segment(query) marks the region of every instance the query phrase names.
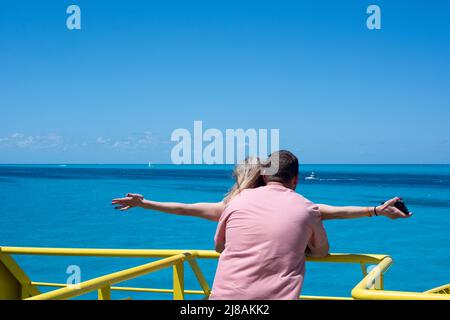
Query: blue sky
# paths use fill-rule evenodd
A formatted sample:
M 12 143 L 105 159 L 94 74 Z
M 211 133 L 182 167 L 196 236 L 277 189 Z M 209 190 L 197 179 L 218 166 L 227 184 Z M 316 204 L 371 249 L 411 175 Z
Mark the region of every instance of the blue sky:
M 202 120 L 205 128 L 279 128 L 281 147 L 293 150 L 304 163 L 450 163 L 450 2 L 444 1 L 170 1 L 18 1 L 0 1 L 0 163 L 170 163 L 170 150 L 176 144 L 170 141 L 171 132 L 177 128 L 193 129 L 193 120 Z M 82 30 L 69 31 L 66 27 L 66 9 L 72 3 L 81 7 Z M 381 7 L 382 30 L 368 30 L 366 26 L 366 9 L 372 3 Z

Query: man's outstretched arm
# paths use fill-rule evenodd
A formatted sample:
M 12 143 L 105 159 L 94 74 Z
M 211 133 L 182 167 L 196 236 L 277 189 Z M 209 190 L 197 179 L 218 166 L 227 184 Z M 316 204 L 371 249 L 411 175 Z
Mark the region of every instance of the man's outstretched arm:
M 409 218 L 412 214 L 407 215 L 405 214 L 394 206 L 396 202 L 401 199 L 397 197 L 387 201 L 383 204 L 378 206 L 367 207 L 353 206 L 332 206 L 323 204 L 319 204 L 319 210 L 322 216 L 322 220 L 341 219 L 351 219 L 365 217 L 370 217 L 378 215 L 381 216 L 385 216 L 391 219 L 404 218 Z

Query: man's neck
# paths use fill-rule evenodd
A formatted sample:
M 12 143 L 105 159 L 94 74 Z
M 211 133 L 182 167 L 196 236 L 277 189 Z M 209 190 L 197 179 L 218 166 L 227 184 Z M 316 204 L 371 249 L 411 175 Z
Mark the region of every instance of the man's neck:
M 287 188 L 288 188 L 292 189 L 288 186 L 287 186 L 284 184 L 280 182 L 272 181 L 270 181 L 265 184 L 268 186 L 273 186 L 271 185 L 277 186 L 281 186 Z

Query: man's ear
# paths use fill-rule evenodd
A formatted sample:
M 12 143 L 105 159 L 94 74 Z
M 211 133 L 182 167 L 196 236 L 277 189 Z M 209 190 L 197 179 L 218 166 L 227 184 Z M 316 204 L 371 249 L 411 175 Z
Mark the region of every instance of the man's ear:
M 293 185 L 292 189 L 295 190 L 298 184 L 299 178 L 299 174 L 298 174 L 294 177 L 293 181 Z

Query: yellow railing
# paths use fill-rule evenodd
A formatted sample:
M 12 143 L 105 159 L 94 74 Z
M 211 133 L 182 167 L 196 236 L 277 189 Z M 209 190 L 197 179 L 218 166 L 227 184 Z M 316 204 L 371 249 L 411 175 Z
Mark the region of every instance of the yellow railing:
M 111 291 L 149 292 L 156 293 L 172 293 L 174 299 L 184 299 L 186 294 L 200 294 L 207 298 L 210 293 L 210 287 L 205 279 L 196 259 L 217 259 L 220 254 L 210 250 L 157 250 L 135 249 L 91 249 L 0 247 L 0 298 L 6 299 L 17 298 L 35 300 L 62 299 L 70 299 L 91 292 L 97 291 L 99 299 L 111 300 Z M 82 256 L 105 257 L 118 257 L 161 258 L 155 261 L 88 280 L 75 285 L 31 281 L 10 255 L 27 255 Z M 308 258 L 307 261 L 326 263 L 356 263 L 361 265 L 363 278 L 351 291 L 351 297 L 301 296 L 302 299 L 337 299 L 367 299 L 388 300 L 397 299 L 407 300 L 416 299 L 443 299 L 450 300 L 448 292 L 449 285 L 436 288 L 423 293 L 415 292 L 387 291 L 383 289 L 383 282 L 384 274 L 392 264 L 392 258 L 386 255 L 364 254 L 331 254 L 324 258 Z M 113 286 L 119 283 L 152 273 L 171 266 L 173 270 L 173 289 L 144 288 Z M 186 261 L 190 265 L 202 290 L 189 290 L 184 288 L 184 265 Z M 41 294 L 37 287 L 58 287 L 60 288 Z M 367 265 L 376 265 L 368 272 Z

